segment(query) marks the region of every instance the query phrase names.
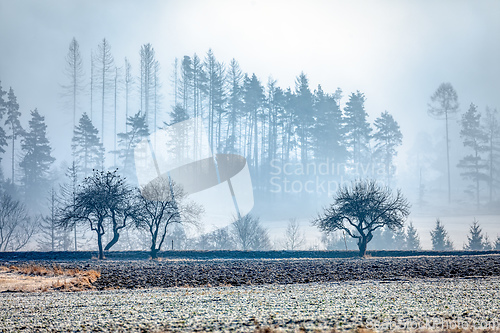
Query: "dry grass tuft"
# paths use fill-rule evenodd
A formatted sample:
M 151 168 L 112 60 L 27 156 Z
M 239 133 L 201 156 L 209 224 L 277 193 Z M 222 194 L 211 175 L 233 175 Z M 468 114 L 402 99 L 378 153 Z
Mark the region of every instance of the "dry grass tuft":
M 41 291 L 79 291 L 96 289 L 93 284 L 100 276 L 100 272 L 93 270 L 84 271 L 76 268 L 68 269 L 64 269 L 57 265 L 52 265 L 52 267 L 45 267 L 33 264 L 18 266 L 13 265 L 8 267 L 0 266 L 0 291 L 26 292 Z

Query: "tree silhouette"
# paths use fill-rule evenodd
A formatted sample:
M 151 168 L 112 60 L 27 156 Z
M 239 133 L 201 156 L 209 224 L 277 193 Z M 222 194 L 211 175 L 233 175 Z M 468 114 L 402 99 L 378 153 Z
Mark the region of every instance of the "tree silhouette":
M 500 125 L 498 115 L 498 111 L 495 109 L 486 108 L 486 114 L 484 120 L 484 126 L 485 134 L 487 139 L 486 146 L 487 158 L 488 172 L 487 179 L 489 190 L 489 199 L 490 205 L 493 201 L 493 195 L 495 186 L 498 182 L 498 176 L 499 168 L 498 168 L 500 157 Z
M 73 115 L 73 127 L 77 126 L 76 125 L 76 121 L 77 117 L 76 113 L 77 103 L 78 94 L 83 90 L 84 84 L 83 79 L 84 75 L 82 58 L 80 53 L 79 44 L 74 37 L 70 43 L 68 52 L 66 58 L 66 64 L 65 73 L 68 79 L 68 84 L 63 86 L 64 92 L 66 96 L 70 97 Z
M 113 73 L 115 70 L 114 61 L 113 57 L 111 53 L 111 48 L 109 42 L 104 38 L 100 44 L 98 45 L 98 49 L 95 55 L 95 59 L 94 59 L 96 66 L 96 75 L 98 79 L 96 83 L 97 87 L 101 89 L 101 140 L 104 144 L 105 111 L 105 102 L 108 97 L 108 91 L 113 85 Z
M 482 233 L 482 229 L 480 227 L 479 223 L 474 218 L 474 220 L 469 230 L 469 234 L 467 237 L 467 244 L 464 245 L 464 249 L 467 250 L 484 250 L 486 246 L 487 248 L 489 245 L 489 241 L 487 241 Z
M 15 166 L 16 162 L 15 155 L 15 143 L 18 137 L 24 134 L 24 131 L 20 123 L 21 112 L 19 112 L 19 105 L 17 102 L 17 98 L 15 95 L 14 90 L 10 87 L 8 94 L 8 99 L 5 104 L 6 108 L 6 116 L 5 125 L 9 126 L 11 133 L 7 138 L 11 139 L 12 147 L 12 154 L 11 159 L 12 167 L 11 180 L 12 184 L 15 184 Z
M 372 137 L 375 139 L 375 155 L 380 158 L 384 165 L 387 183 L 390 187 L 390 181 L 394 172 L 393 159 L 397 154 L 396 147 L 402 144 L 402 134 L 399 125 L 387 111 L 384 111 L 379 118 L 375 119 L 375 123 L 374 123 L 376 130 Z
M 129 219 L 135 219 L 137 210 L 132 199 L 132 191 L 124 181 L 122 177 L 118 175 L 116 170 L 107 172 L 95 170 L 93 175 L 84 179 L 77 192 L 74 201 L 65 202 L 58 213 L 60 217 L 57 224 L 67 229 L 73 228 L 76 224 L 80 223 L 89 224 L 91 230 L 96 232 L 99 252 L 99 259 L 104 259 L 104 254 L 103 250 L 108 250 L 118 241 L 121 229 L 125 228 Z M 107 226 L 112 227 L 113 237 L 108 243 L 103 249 L 102 237 L 105 233 Z
M 448 202 L 451 203 L 451 182 L 450 171 L 449 134 L 449 120 L 454 113 L 458 112 L 458 107 L 459 107 L 457 94 L 453 87 L 450 83 L 442 83 L 431 97 L 431 102 L 428 106 L 428 113 L 432 116 L 436 118 L 445 120 L 446 132 L 446 140 L 447 162 L 448 195 Z
M 407 250 L 421 250 L 420 240 L 417 231 L 412 222 L 410 222 L 407 229 L 406 236 L 406 244 L 405 246 Z
M 366 251 L 367 245 L 372 239 L 374 231 L 380 228 L 387 228 L 394 231 L 398 228 L 403 227 L 405 220 L 410 212 L 410 205 L 399 189 L 394 196 L 392 192 L 388 187 L 380 186 L 375 180 L 358 180 L 352 182 L 350 186 L 346 185 L 341 187 L 334 197 L 334 203 L 324 210 L 312 223 L 322 231 L 330 233 L 339 230 L 343 230 L 351 237 L 358 240 L 359 256 L 364 256 Z
M 18 251 L 26 245 L 34 234 L 37 224 L 31 218 L 27 212 L 25 205 L 14 199 L 9 194 L 4 194 L 0 196 L 0 251 Z
M 304 246 L 305 242 L 305 236 L 295 218 L 291 218 L 293 219 L 289 219 L 289 222 L 285 231 L 285 239 L 284 241 L 285 249 L 290 250 L 297 250 Z
M 29 131 L 25 133 L 21 145 L 24 155 L 19 164 L 23 174 L 22 179 L 27 203 L 32 204 L 37 202 L 41 194 L 45 191 L 49 184 L 49 171 L 52 164 L 55 160 L 51 155 L 51 147 L 46 135 L 47 126 L 44 117 L 40 115 L 36 108 L 31 114 L 32 118 L 29 122 Z
M 157 258 L 158 253 L 164 244 L 168 231 L 168 227 L 175 223 L 190 223 L 195 224 L 202 211 L 197 205 L 186 201 L 186 195 L 181 186 L 175 183 L 166 177 L 159 177 L 143 187 L 137 195 L 136 204 L 138 208 L 136 218 L 136 227 L 144 230 L 149 234 L 150 240 L 150 254 L 152 259 Z
M 463 115 L 461 122 L 462 130 L 461 128 L 460 135 L 464 140 L 463 142 L 464 146 L 469 148 L 473 151 L 460 160 L 458 167 L 464 170 L 461 174 L 464 178 L 472 180 L 475 184 L 474 189 L 476 200 L 476 206 L 479 210 L 480 202 L 480 181 L 487 181 L 488 177 L 487 172 L 488 167 L 485 160 L 480 155 L 489 149 L 486 146 L 488 138 L 481 125 L 480 120 L 481 116 L 475 105 L 471 103 L 469 110 Z
M 245 250 L 267 250 L 271 248 L 269 237 L 266 229 L 262 227 L 260 223 L 260 219 L 247 214 L 246 216 L 240 218 L 235 220 L 231 226 L 235 241 L 240 249 Z
M 2 178 L 2 173 L 1 166 L 2 156 L 5 152 L 5 150 L 6 149 L 2 148 L 7 146 L 7 136 L 4 129 L 3 128 L 1 122 L 0 123 L 0 181 Z M 7 92 L 3 91 L 0 80 L 0 121 L 1 121 L 6 111 L 6 103 L 4 99 L 4 94 L 5 96 Z
M 369 159 L 370 150 L 369 145 L 371 137 L 371 130 L 370 125 L 367 121 L 368 116 L 365 110 L 364 104 L 366 99 L 363 93 L 358 91 L 351 94 L 344 110 L 345 116 L 345 126 L 347 142 L 347 146 L 350 148 L 352 160 L 353 163 L 366 163 Z
M 136 114 L 127 118 L 127 126 L 128 130 L 124 133 L 120 133 L 118 134 L 120 150 L 116 152 L 123 161 L 123 171 L 129 176 L 134 174 L 134 150 L 136 146 L 140 141 L 149 136 L 149 132 L 146 115 L 139 110 Z
M 432 241 L 432 249 L 436 251 L 449 251 L 453 250 L 453 244 L 450 239 L 449 240 L 448 234 L 443 225 L 439 219 L 437 219 L 435 228 L 430 232 Z
M 104 149 L 102 143 L 99 138 L 97 128 L 95 128 L 87 114 L 85 112 L 80 119 L 78 125 L 74 130 L 74 135 L 72 139 L 72 148 L 75 161 L 83 175 L 85 177 L 89 175 L 93 169 L 102 168 L 104 163 Z

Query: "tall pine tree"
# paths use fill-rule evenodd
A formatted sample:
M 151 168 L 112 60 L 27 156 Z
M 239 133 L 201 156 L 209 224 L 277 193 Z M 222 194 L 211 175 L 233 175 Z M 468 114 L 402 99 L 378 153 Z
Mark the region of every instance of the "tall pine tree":
M 29 131 L 24 136 L 21 145 L 24 155 L 22 160 L 19 164 L 22 170 L 22 182 L 27 203 L 34 204 L 38 202 L 37 200 L 46 190 L 50 182 L 49 175 L 49 171 L 52 164 L 55 160 L 51 155 L 51 147 L 46 134 L 47 125 L 45 123 L 45 118 L 39 114 L 37 108 L 31 112 L 31 119 L 29 122 Z
M 458 167 L 463 170 L 461 174 L 463 178 L 471 180 L 474 184 L 472 193 L 473 192 L 476 199 L 476 206 L 479 210 L 480 202 L 480 181 L 487 181 L 487 166 L 486 161 L 482 158 L 482 154 L 487 150 L 486 144 L 488 139 L 481 126 L 480 120 L 481 116 L 474 104 L 471 104 L 469 110 L 462 116 L 460 136 L 462 137 L 464 146 L 471 149 L 471 153 L 460 160 Z
M 445 119 L 446 136 L 447 168 L 448 192 L 448 202 L 451 203 L 451 187 L 450 164 L 450 151 L 449 128 L 449 120 L 458 110 L 459 105 L 458 102 L 458 96 L 453 86 L 449 83 L 442 83 L 431 97 L 431 102 L 428 107 L 428 113 L 432 116 L 438 119 Z
M 64 94 L 70 99 L 72 111 L 73 123 L 73 127 L 76 126 L 76 121 L 77 117 L 76 112 L 78 101 L 77 103 L 79 92 L 80 94 L 83 89 L 84 84 L 83 80 L 84 74 L 83 68 L 83 64 L 79 48 L 79 44 L 75 38 L 73 38 L 69 46 L 68 53 L 66 57 L 66 64 L 65 73 L 68 79 L 68 84 L 63 86 Z
M 131 176 L 135 173 L 134 166 L 134 150 L 136 145 L 143 139 L 150 135 L 147 122 L 146 114 L 139 111 L 133 116 L 129 116 L 127 120 L 127 128 L 129 129 L 127 132 L 118 134 L 120 150 L 119 151 L 119 156 L 123 163 L 123 171 L 127 176 Z
M 84 113 L 80 119 L 78 126 L 75 127 L 72 142 L 72 149 L 74 158 L 79 170 L 84 178 L 90 175 L 93 169 L 99 169 L 103 168 L 104 160 L 104 149 L 98 135 L 98 131 L 94 126 L 86 113 Z
M 114 59 L 111 53 L 111 48 L 109 42 L 104 38 L 98 46 L 98 50 L 96 54 L 94 59 L 96 66 L 96 85 L 101 91 L 101 141 L 104 143 L 105 113 L 106 101 L 108 97 L 109 91 L 113 86 L 113 77 L 115 70 Z
M 337 164 L 346 162 L 347 156 L 347 152 L 345 148 L 344 137 L 344 128 L 343 124 L 342 113 L 334 96 L 329 95 L 324 93 L 319 84 L 315 94 L 315 120 L 314 129 L 312 133 L 313 139 L 313 147 L 315 159 L 319 161 L 324 161 L 328 160 L 333 161 Z
M 7 92 L 3 91 L 0 80 L 0 181 L 2 181 L 3 177 L 1 163 L 3 156 L 1 156 L 5 153 L 5 149 L 4 148 L 2 148 L 7 146 L 7 136 L 1 122 L 6 111 L 6 102 L 4 99 L 4 94 L 5 96 Z
M 12 184 L 15 184 L 15 167 L 16 163 L 15 154 L 15 144 L 18 137 L 23 135 L 24 131 L 20 123 L 20 119 L 21 113 L 19 110 L 19 105 L 17 102 L 17 98 L 14 93 L 14 89 L 10 88 L 8 94 L 8 99 L 6 103 L 6 116 L 5 125 L 8 125 L 10 129 L 10 135 L 6 137 L 11 140 L 11 150 L 12 148 L 11 162 L 12 166 L 11 179 Z
M 365 164 L 370 162 L 370 148 L 371 130 L 370 125 L 367 120 L 368 116 L 365 110 L 364 104 L 366 99 L 363 93 L 358 91 L 355 93 L 351 93 L 351 94 L 344 110 L 345 116 L 345 125 L 347 142 L 347 146 L 351 154 L 352 162 L 355 164 L 361 163 Z
M 500 125 L 498 115 L 498 111 L 495 109 L 486 108 L 486 115 L 484 125 L 485 134 L 487 138 L 486 149 L 487 154 L 488 176 L 487 180 L 489 191 L 489 199 L 490 205 L 493 201 L 493 194 L 498 185 L 500 169 L 498 166 L 500 161 Z
M 390 182 L 395 169 L 393 162 L 394 157 L 397 155 L 396 147 L 402 144 L 402 134 L 399 125 L 387 111 L 384 111 L 379 118 L 375 119 L 375 124 L 376 131 L 373 135 L 375 142 L 375 149 L 374 153 L 384 165 L 387 184 L 387 186 L 390 186 Z

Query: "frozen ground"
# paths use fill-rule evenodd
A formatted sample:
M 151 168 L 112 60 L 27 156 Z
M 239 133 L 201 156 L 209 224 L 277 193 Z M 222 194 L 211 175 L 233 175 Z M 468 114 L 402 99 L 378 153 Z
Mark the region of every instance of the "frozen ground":
M 500 317 L 500 281 L 498 277 L 493 278 L 415 279 L 388 282 L 374 281 L 253 286 L 198 288 L 178 288 L 102 291 L 70 293 L 0 293 L 0 331 L 143 331 L 253 331 L 259 327 L 281 328 L 288 331 L 297 330 L 302 327 L 307 330 L 336 328 L 346 330 L 361 326 L 378 330 L 415 327 L 435 329 L 460 327 L 497 328 Z

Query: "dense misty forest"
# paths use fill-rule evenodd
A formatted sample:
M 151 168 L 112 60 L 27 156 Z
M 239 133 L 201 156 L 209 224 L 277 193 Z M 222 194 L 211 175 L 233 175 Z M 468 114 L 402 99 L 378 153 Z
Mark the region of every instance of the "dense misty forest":
M 203 55 L 184 55 L 162 69 L 152 44 L 145 44 L 139 47 L 140 63 L 133 64 L 114 55 L 109 40 L 103 39 L 93 50 L 80 50 L 78 40 L 72 39 L 61 67 L 65 68 L 66 80 L 61 86 L 60 94 L 73 123 L 73 135 L 70 140 L 60 137 L 56 128 L 46 128 L 46 110 L 25 110 L 22 101 L 30 96 L 18 96 L 8 82 L 0 82 L 0 174 L 3 207 L 13 207 L 18 210 L 18 225 L 11 230 L 12 240 L 2 239 L 2 250 L 18 250 L 32 241 L 34 248 L 66 250 L 94 246 L 84 226 L 65 229 L 55 228 L 56 212 L 62 201 L 68 200 L 85 178 L 91 176 L 94 170 L 116 170 L 132 186 L 137 186 L 134 153 L 135 146 L 155 131 L 168 130 L 168 126 L 198 117 L 202 120 L 212 153 L 241 155 L 245 157 L 250 171 L 255 199 L 254 214 L 261 218 L 308 217 L 334 194 L 339 186 L 357 178 L 373 178 L 392 188 L 404 186 L 416 210 L 433 209 L 437 203 L 479 211 L 495 212 L 499 199 L 500 124 L 498 112 L 492 107 L 479 107 L 469 101 L 461 101 L 451 82 L 429 88 L 428 110 L 422 110 L 422 116 L 444 125 L 437 139 L 424 136 L 417 139 L 404 172 L 399 172 L 396 159 L 405 137 L 390 109 L 370 120 L 364 103 L 368 97 L 361 91 L 324 91 L 321 85 L 311 87 L 306 73 L 297 73 L 294 87 L 280 87 L 276 79 L 259 77 L 242 69 L 235 58 L 227 62 L 218 60 L 211 48 Z M 252 248 L 238 234 L 237 225 L 231 230 L 218 230 L 192 238 L 179 224 L 169 228 L 169 237 L 175 240 L 176 248 Z M 420 245 L 401 245 L 418 240 L 415 228 L 411 226 L 400 232 L 381 231 L 380 240 L 371 247 L 416 248 Z M 254 248 L 283 248 L 306 246 L 297 224 L 290 220 L 285 241 L 273 245 L 268 239 Z M 124 228 L 121 239 L 113 249 L 147 248 L 148 238 L 135 229 Z M 322 241 L 323 247 L 340 249 L 353 246 L 346 239 L 324 235 Z M 64 141 L 68 154 L 66 160 L 57 162 L 53 155 L 52 143 Z M 255 219 L 260 239 L 269 238 Z M 5 220 L 0 215 L 0 231 L 7 231 Z M 84 55 L 91 54 L 90 61 L 84 61 Z M 110 230 L 104 237 L 113 237 Z M 163 96 L 166 90 L 171 96 Z

